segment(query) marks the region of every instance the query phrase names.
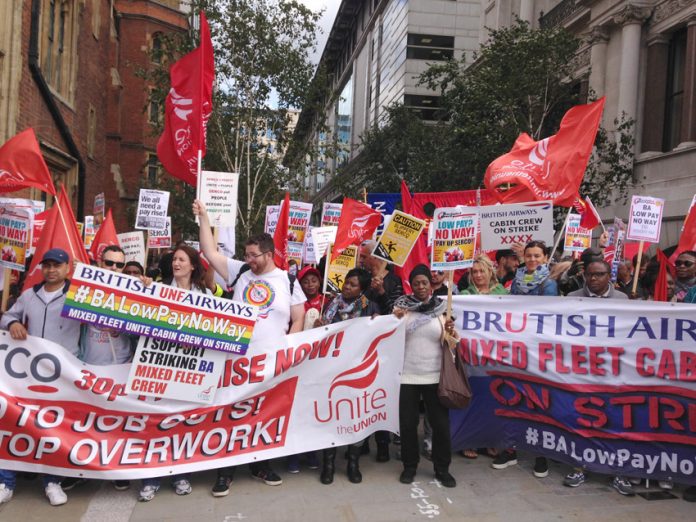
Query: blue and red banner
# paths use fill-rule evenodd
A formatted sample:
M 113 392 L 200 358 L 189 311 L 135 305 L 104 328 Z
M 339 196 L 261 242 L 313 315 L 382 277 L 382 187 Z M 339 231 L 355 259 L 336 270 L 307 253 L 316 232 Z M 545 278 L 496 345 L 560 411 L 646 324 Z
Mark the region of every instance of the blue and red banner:
M 453 449 L 485 447 L 516 448 L 600 473 L 674 481 L 679 483 L 696 484 L 696 337 L 696 306 L 662 303 L 564 297 L 558 298 L 509 296 L 455 296 L 457 327 L 461 337 L 460 349 L 467 363 L 474 398 L 469 408 L 451 412 Z

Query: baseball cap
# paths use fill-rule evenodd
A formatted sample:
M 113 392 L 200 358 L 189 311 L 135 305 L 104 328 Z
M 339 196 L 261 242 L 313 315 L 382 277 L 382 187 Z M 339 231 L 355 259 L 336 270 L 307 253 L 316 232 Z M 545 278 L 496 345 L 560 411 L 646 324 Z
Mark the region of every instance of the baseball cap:
M 59 263 L 69 263 L 69 257 L 67 253 L 63 250 L 59 248 L 54 248 L 45 252 L 41 261 L 43 263 L 47 261 L 53 261 Z
M 318 269 L 308 265 L 303 268 L 299 273 L 297 277 L 297 278 L 300 282 L 306 276 L 312 274 L 318 277 L 321 282 L 322 278 L 321 274 Z

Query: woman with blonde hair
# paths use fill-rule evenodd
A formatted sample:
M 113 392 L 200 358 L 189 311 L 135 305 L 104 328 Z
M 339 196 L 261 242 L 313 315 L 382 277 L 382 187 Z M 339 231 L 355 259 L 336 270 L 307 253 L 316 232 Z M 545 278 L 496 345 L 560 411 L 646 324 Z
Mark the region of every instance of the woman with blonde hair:
M 469 282 L 469 286 L 460 293 L 460 295 L 502 295 L 509 292 L 499 283 L 494 265 L 490 259 L 486 254 L 479 254 L 474 260 L 473 265 L 468 274 Z

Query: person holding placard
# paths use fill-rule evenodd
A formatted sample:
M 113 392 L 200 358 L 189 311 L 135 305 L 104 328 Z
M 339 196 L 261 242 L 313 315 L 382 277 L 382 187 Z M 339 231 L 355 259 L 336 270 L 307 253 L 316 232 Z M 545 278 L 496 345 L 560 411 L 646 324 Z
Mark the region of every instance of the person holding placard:
M 249 357 L 261 352 L 274 350 L 279 337 L 288 334 L 303 331 L 305 313 L 304 308 L 305 297 L 299 284 L 284 271 L 276 266 L 274 260 L 274 245 L 272 236 L 266 233 L 250 237 L 245 244 L 244 262 L 228 258 L 217 250 L 206 209 L 199 200 L 193 202 L 193 212 L 200 220 L 200 245 L 204 255 L 214 269 L 229 285 L 234 287 L 233 300 L 259 306 L 259 312 L 248 355 Z M 273 471 L 268 461 L 250 463 L 252 476 L 270 486 L 282 485 L 282 479 Z M 229 492 L 229 486 L 233 478 L 234 468 L 218 469 L 218 477 L 212 489 L 213 496 L 219 497 L 226 496 Z
M 419 423 L 419 406 L 421 399 L 425 404 L 425 410 L 433 433 L 432 458 L 436 478 L 444 487 L 456 487 L 456 479 L 448 472 L 451 461 L 451 445 L 449 419 L 449 410 L 440 402 L 437 392 L 442 363 L 443 350 L 441 340 L 444 332 L 458 339 L 453 320 L 445 318 L 447 306 L 445 301 L 432 294 L 429 267 L 420 263 L 411 272 L 408 279 L 414 294 L 402 296 L 394 305 L 394 315 L 405 318 L 406 324 L 405 351 L 399 402 L 399 418 L 401 438 L 401 459 L 404 467 L 399 479 L 403 484 L 411 484 L 415 478 L 419 459 L 419 452 L 417 428 Z
M 70 259 L 68 253 L 59 248 L 52 248 L 45 253 L 41 261 L 41 270 L 43 277 L 43 282 L 25 291 L 11 308 L 3 314 L 0 324 L 0 328 L 9 331 L 11 337 L 16 340 L 25 340 L 30 335 L 49 340 L 61 346 L 77 357 L 80 322 L 62 317 L 61 312 L 70 283 L 68 276 L 70 269 Z M 45 493 L 51 505 L 57 506 L 67 503 L 67 496 L 61 486 L 61 477 L 45 474 L 43 478 Z M 16 484 L 16 472 L 11 470 L 0 470 L 0 504 L 11 500 Z

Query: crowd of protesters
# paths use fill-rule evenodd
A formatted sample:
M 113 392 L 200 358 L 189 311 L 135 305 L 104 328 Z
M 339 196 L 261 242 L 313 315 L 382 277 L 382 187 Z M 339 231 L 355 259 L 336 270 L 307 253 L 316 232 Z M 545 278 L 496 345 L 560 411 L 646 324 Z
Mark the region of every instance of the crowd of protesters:
M 200 243 L 202 254 L 182 243 L 161 258 L 155 270 L 147 270 L 135 261 L 126 262 L 124 251 L 115 245 L 105 249 L 97 261 L 100 267 L 141 278 L 147 285 L 154 279 L 179 288 L 243 301 L 250 291 L 271 288 L 275 296 L 264 308 L 253 336 L 255 350 L 271 349 L 277 336 L 362 317 L 393 314 L 405 321 L 406 334 L 399 406 L 400 438 L 386 432 L 375 433 L 376 460 L 384 463 L 399 454 L 403 468 L 398 480 L 409 485 L 415 479 L 421 455 L 432 461 L 435 478 L 445 487 L 456 487 L 456 479 L 449 473 L 452 456 L 448 410 L 438 402 L 437 391 L 442 358 L 441 339 L 445 333 L 457 337 L 452 318 L 446 316 L 445 296 L 450 292 L 471 297 L 472 308 L 478 295 L 575 296 L 612 299 L 656 299 L 660 260 L 643 254 L 639 267 L 637 258 L 618 263 L 613 281 L 611 265 L 605 261 L 601 237 L 598 248 L 588 248 L 578 256 L 558 256 L 550 260 L 549 248 L 540 240 L 475 258 L 472 268 L 459 274 L 450 290 L 445 272 L 431 270 L 427 265 L 417 265 L 407 276 L 410 293 L 385 261 L 370 255 L 376 245 L 369 240 L 361 245 L 358 266 L 347 274 L 340 293 L 332 297 L 321 294 L 324 265 L 302 267 L 296 277 L 275 266 L 273 237 L 263 233 L 247 239 L 242 260 L 229 259 L 217 250 L 205 208 L 195 201 L 193 211 L 200 221 Z M 84 325 L 60 315 L 69 285 L 69 256 L 64 250 L 52 248 L 41 257 L 42 283 L 13 297 L 11 308 L 1 317 L 0 328 L 7 329 L 13 339 L 23 340 L 28 334 L 53 341 L 90 365 L 126 364 L 131 360 L 137 338 L 105 328 Z M 672 271 L 666 273 L 666 301 L 696 303 L 696 251 L 679 252 Z M 298 473 L 303 461 L 310 470 L 320 469 L 318 479 L 323 485 L 333 484 L 336 465 L 337 448 L 287 457 L 287 472 Z M 517 464 L 516 448 L 467 448 L 460 453 L 467 458 L 492 457 L 491 466 L 498 471 Z M 67 503 L 66 492 L 85 480 L 43 475 L 45 493 L 52 506 Z M 370 452 L 369 440 L 349 445 L 345 450 L 346 472 L 350 483 L 361 483 L 360 457 Z M 269 462 L 255 462 L 249 466 L 253 477 L 273 487 L 283 483 Z M 217 498 L 228 495 L 235 469 L 219 469 L 210 493 Z M 0 503 L 11 500 L 16 484 L 16 471 L 0 470 Z M 143 479 L 138 499 L 150 502 L 161 487 L 160 478 Z M 634 495 L 634 480 L 628 477 L 610 477 L 612 487 L 621 495 Z M 170 480 L 176 495 L 187 495 L 193 490 L 188 475 L 177 475 Z M 582 468 L 569 469 L 563 484 L 575 488 L 588 480 Z M 538 479 L 549 476 L 547 459 L 535 457 L 534 474 Z M 684 488 L 683 499 L 696 502 L 696 486 Z M 419 425 L 422 411 L 425 415 L 425 439 L 419 444 Z M 130 482 L 120 479 L 112 484 L 118 491 L 130 488 Z M 674 485 L 662 480 L 659 486 L 670 490 Z M 21 279 L 13 282 L 13 289 L 21 288 Z M 638 283 L 634 290 L 634 272 L 638 271 Z M 400 445 L 400 451 L 393 451 L 393 444 Z

